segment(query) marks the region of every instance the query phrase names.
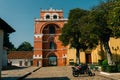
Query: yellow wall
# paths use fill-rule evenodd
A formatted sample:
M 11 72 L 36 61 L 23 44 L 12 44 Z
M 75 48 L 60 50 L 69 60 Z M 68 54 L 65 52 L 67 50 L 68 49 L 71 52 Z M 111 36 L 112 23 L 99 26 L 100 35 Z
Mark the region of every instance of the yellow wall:
M 71 48 L 73 49 L 68 49 L 67 54 L 67 65 L 69 65 L 69 62 L 76 62 L 76 53 L 75 49 Z M 71 58 L 73 61 L 70 61 Z
M 117 61 L 115 60 L 120 61 L 120 38 L 116 39 L 114 38 L 110 38 L 109 45 L 110 45 L 111 53 L 112 51 L 114 61 Z M 115 49 L 116 49 L 116 50 L 115 51 Z
M 114 61 L 117 61 L 115 60 L 120 61 L 120 37 L 119 39 L 111 38 L 110 39 L 109 44 L 112 55 L 113 53 L 113 57 Z M 90 51 L 91 55 L 92 64 L 93 63 L 98 63 L 98 60 L 106 59 L 107 57 L 106 56 L 106 52 L 105 54 L 104 48 L 99 45 L 96 47 L 96 48 Z M 68 49 L 67 54 L 67 65 L 69 65 L 70 58 L 71 60 L 72 58 L 75 63 L 76 61 L 76 50 L 72 48 L 73 49 Z M 83 52 L 80 52 L 80 62 L 82 63 L 86 63 L 86 59 L 85 54 L 87 53 Z M 116 48 L 116 52 L 115 50 Z

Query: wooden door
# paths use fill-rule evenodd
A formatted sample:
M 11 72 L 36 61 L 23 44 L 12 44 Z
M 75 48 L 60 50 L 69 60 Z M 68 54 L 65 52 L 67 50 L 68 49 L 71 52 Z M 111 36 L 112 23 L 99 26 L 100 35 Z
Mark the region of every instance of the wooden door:
M 86 54 L 86 63 L 92 63 L 91 56 L 91 54 Z

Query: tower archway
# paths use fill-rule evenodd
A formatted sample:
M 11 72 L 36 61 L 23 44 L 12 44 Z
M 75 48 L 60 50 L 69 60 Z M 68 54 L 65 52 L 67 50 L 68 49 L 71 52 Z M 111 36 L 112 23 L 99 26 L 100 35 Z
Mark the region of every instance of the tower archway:
M 57 66 L 57 56 L 53 54 L 51 55 L 49 55 L 48 58 L 48 65 L 51 66 Z

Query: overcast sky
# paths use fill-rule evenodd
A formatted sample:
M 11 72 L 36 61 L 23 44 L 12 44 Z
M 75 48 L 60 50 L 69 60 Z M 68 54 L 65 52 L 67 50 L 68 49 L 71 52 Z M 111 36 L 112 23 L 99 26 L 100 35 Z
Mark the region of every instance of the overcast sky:
M 10 41 L 16 46 L 14 47 L 18 47 L 21 43 L 25 41 L 30 42 L 33 46 L 34 36 L 34 18 L 39 18 L 40 16 L 40 8 L 45 9 L 49 9 L 51 7 L 54 9 L 63 9 L 64 11 L 64 17 L 67 18 L 69 13 L 69 10 L 76 8 L 80 8 L 89 10 L 90 9 L 94 6 L 98 5 L 101 0 L 0 0 L 0 17 L 4 20 L 16 30 L 17 31 L 11 34 L 10 35 Z

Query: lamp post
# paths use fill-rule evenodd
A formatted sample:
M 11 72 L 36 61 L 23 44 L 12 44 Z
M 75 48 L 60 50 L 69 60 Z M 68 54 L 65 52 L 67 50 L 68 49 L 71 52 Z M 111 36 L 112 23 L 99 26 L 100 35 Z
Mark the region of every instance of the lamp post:
M 115 47 L 112 47 L 113 51 L 114 50 L 116 54 L 116 62 L 118 62 L 118 58 L 117 55 L 118 57 L 117 52 L 119 50 L 119 46 Z

